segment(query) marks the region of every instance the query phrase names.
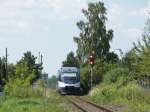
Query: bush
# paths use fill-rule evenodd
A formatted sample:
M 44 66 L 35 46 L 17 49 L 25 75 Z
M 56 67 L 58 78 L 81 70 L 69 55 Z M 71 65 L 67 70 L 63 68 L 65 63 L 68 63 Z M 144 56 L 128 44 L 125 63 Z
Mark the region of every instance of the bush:
M 108 85 L 104 87 L 103 87 L 101 91 L 101 94 L 108 99 L 109 99 L 113 96 L 114 97 L 116 93 L 116 87 L 112 85 Z
M 94 98 L 94 101 L 103 103 L 107 103 L 116 99 L 117 95 L 117 89 L 115 85 L 114 84 L 110 85 L 100 84 L 102 85 L 98 86 L 92 90 L 90 92 L 90 96 L 93 100 Z
M 24 81 L 17 79 L 13 80 L 9 80 L 9 81 L 6 85 L 5 84 L 4 91 L 5 96 L 13 96 L 20 97 L 24 97 L 28 96 L 27 87 L 27 85 L 25 85 Z
M 104 81 L 102 82 L 109 84 L 116 83 L 120 86 L 126 84 L 127 84 L 128 81 L 132 80 L 131 76 L 132 78 L 132 75 L 129 71 L 128 69 L 124 68 L 117 68 L 115 69 L 114 69 L 106 73 L 104 77 Z
M 22 79 L 23 80 L 19 79 L 12 79 L 10 80 L 9 81 L 5 86 L 4 89 L 4 93 L 6 97 L 17 97 L 24 98 L 33 96 L 35 97 L 39 97 L 43 95 L 43 90 L 41 85 L 39 84 L 31 86 L 29 82 L 28 83 L 29 79 L 24 80 Z
M 127 109 L 128 112 L 148 112 L 148 108 L 150 108 L 150 104 L 149 106 L 150 102 L 149 100 L 150 98 L 150 90 L 146 90 L 138 85 L 136 82 L 130 82 L 128 85 L 120 89 L 119 88 L 119 93 L 122 98 L 127 101 L 128 107 L 130 110 Z
M 100 83 L 101 82 L 102 82 L 104 72 L 105 74 L 107 70 L 108 71 L 114 68 L 116 68 L 117 65 L 112 63 L 103 62 L 102 60 L 96 60 L 95 65 L 93 69 L 93 84 L 94 86 Z M 82 88 L 85 94 L 89 92 L 90 88 L 91 80 L 91 67 L 89 65 L 85 64 L 81 66 L 80 69 L 81 84 L 81 88 Z
M 146 100 L 150 98 L 150 95 L 148 95 L 148 92 L 134 82 L 135 83 L 131 82 L 133 83 L 130 83 L 126 86 L 124 87 L 119 90 L 119 94 L 124 98 L 128 100 L 139 100 L 143 102 L 145 102 L 145 101 L 150 103 L 149 100 Z
M 83 94 L 89 93 L 88 92 L 90 88 L 90 68 L 87 66 L 83 67 L 81 67 L 80 72 L 80 81 Z

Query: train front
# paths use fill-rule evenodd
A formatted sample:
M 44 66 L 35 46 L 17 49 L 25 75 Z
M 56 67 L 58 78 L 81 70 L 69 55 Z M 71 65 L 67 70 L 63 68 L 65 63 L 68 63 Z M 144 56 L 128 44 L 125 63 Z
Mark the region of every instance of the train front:
M 60 71 L 59 70 L 59 74 L 58 89 L 60 94 L 79 94 L 80 92 L 80 76 L 79 69 L 75 67 L 62 67 Z

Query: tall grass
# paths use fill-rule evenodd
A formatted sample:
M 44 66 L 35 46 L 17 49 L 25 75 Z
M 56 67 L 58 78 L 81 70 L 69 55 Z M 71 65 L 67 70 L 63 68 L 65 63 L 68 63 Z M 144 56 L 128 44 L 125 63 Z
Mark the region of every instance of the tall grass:
M 33 85 L 31 85 L 28 83 L 27 83 L 24 81 L 18 79 L 14 79 L 16 80 L 10 81 L 5 85 L 4 92 L 4 94 L 6 98 L 9 97 L 17 97 L 21 98 L 36 97 L 40 97 L 44 96 L 44 92 L 45 88 L 41 82 L 42 81 L 39 81 Z
M 45 100 L 41 98 L 26 98 L 22 99 L 18 98 L 13 98 L 5 100 L 5 102 L 1 103 L 0 106 L 0 112 L 63 112 L 63 108 L 62 110 L 58 105 L 58 103 L 57 105 L 55 100 L 55 102 L 51 102 L 50 98 L 49 100 L 48 98 L 45 102 Z
M 8 82 L 5 87 L 3 92 L 4 94 L 2 98 L 4 99 L 2 101 L 0 98 L 0 112 L 64 112 L 63 108 L 58 105 L 63 102 L 62 101 L 62 100 L 53 94 L 42 85 L 44 84 L 40 81 L 39 81 L 35 84 L 31 86 L 28 82 L 22 80 L 16 79 Z M 46 96 L 46 93 L 49 93 L 49 96 Z
M 46 90 L 49 95 L 48 96 L 38 95 L 38 96 L 33 93 L 31 94 L 33 95 L 27 96 L 29 97 L 22 95 L 24 96 L 21 96 L 17 94 L 13 94 L 13 96 L 9 95 L 7 95 L 7 98 L 5 94 L 4 96 L 5 98 L 0 103 L 0 112 L 65 112 L 64 108 L 60 106 L 62 105 L 60 104 L 62 104 L 64 100 L 58 95 L 52 91 L 48 90 Z M 38 91 L 33 90 L 36 92 L 38 92 Z M 37 94 L 39 93 L 35 93 Z
M 128 77 L 126 77 L 130 74 L 126 74 L 129 72 L 125 69 L 126 70 L 120 69 L 118 69 L 107 73 L 104 78 L 103 83 L 102 83 L 96 87 L 92 90 L 90 91 L 89 98 L 97 103 L 104 104 L 119 105 L 123 105 L 125 109 L 124 108 L 124 112 L 149 112 L 150 110 L 150 90 L 144 88 L 139 85 L 138 85 L 137 81 L 132 81 L 128 80 Z

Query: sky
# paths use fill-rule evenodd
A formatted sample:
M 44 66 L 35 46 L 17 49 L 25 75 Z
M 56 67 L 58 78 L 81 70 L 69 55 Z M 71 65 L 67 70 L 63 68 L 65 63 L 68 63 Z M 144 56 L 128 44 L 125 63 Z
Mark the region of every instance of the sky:
M 30 51 L 36 56 L 38 56 L 38 52 L 41 52 L 43 55 L 44 70 L 42 70 L 50 75 L 56 75 L 58 70 L 61 66 L 63 60 L 65 60 L 67 54 L 71 51 L 76 52 L 77 47 L 73 40 L 73 36 L 78 36 L 80 31 L 78 29 L 76 25 L 77 21 L 84 19 L 82 12 L 81 14 L 81 9 L 86 9 L 89 2 L 98 2 L 99 0 L 0 0 L 0 56 L 4 56 L 6 46 L 8 49 L 8 55 L 9 53 L 8 59 L 9 63 L 16 63 L 22 57 L 24 52 Z M 133 42 L 141 39 L 144 27 L 147 19 L 148 19 L 150 10 L 150 0 L 102 0 L 103 1 L 107 10 L 107 14 L 108 20 L 106 24 L 108 29 L 114 29 L 114 38 L 111 44 L 111 50 L 117 53 L 119 52 L 116 49 L 122 48 L 123 52 L 127 52 L 133 46 Z

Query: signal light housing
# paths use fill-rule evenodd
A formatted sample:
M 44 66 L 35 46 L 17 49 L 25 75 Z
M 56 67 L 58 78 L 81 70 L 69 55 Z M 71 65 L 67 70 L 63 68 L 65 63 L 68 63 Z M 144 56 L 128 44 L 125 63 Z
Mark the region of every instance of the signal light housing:
M 90 65 L 93 66 L 94 66 L 94 63 L 95 59 L 93 55 L 94 54 L 90 54 L 88 60 Z

